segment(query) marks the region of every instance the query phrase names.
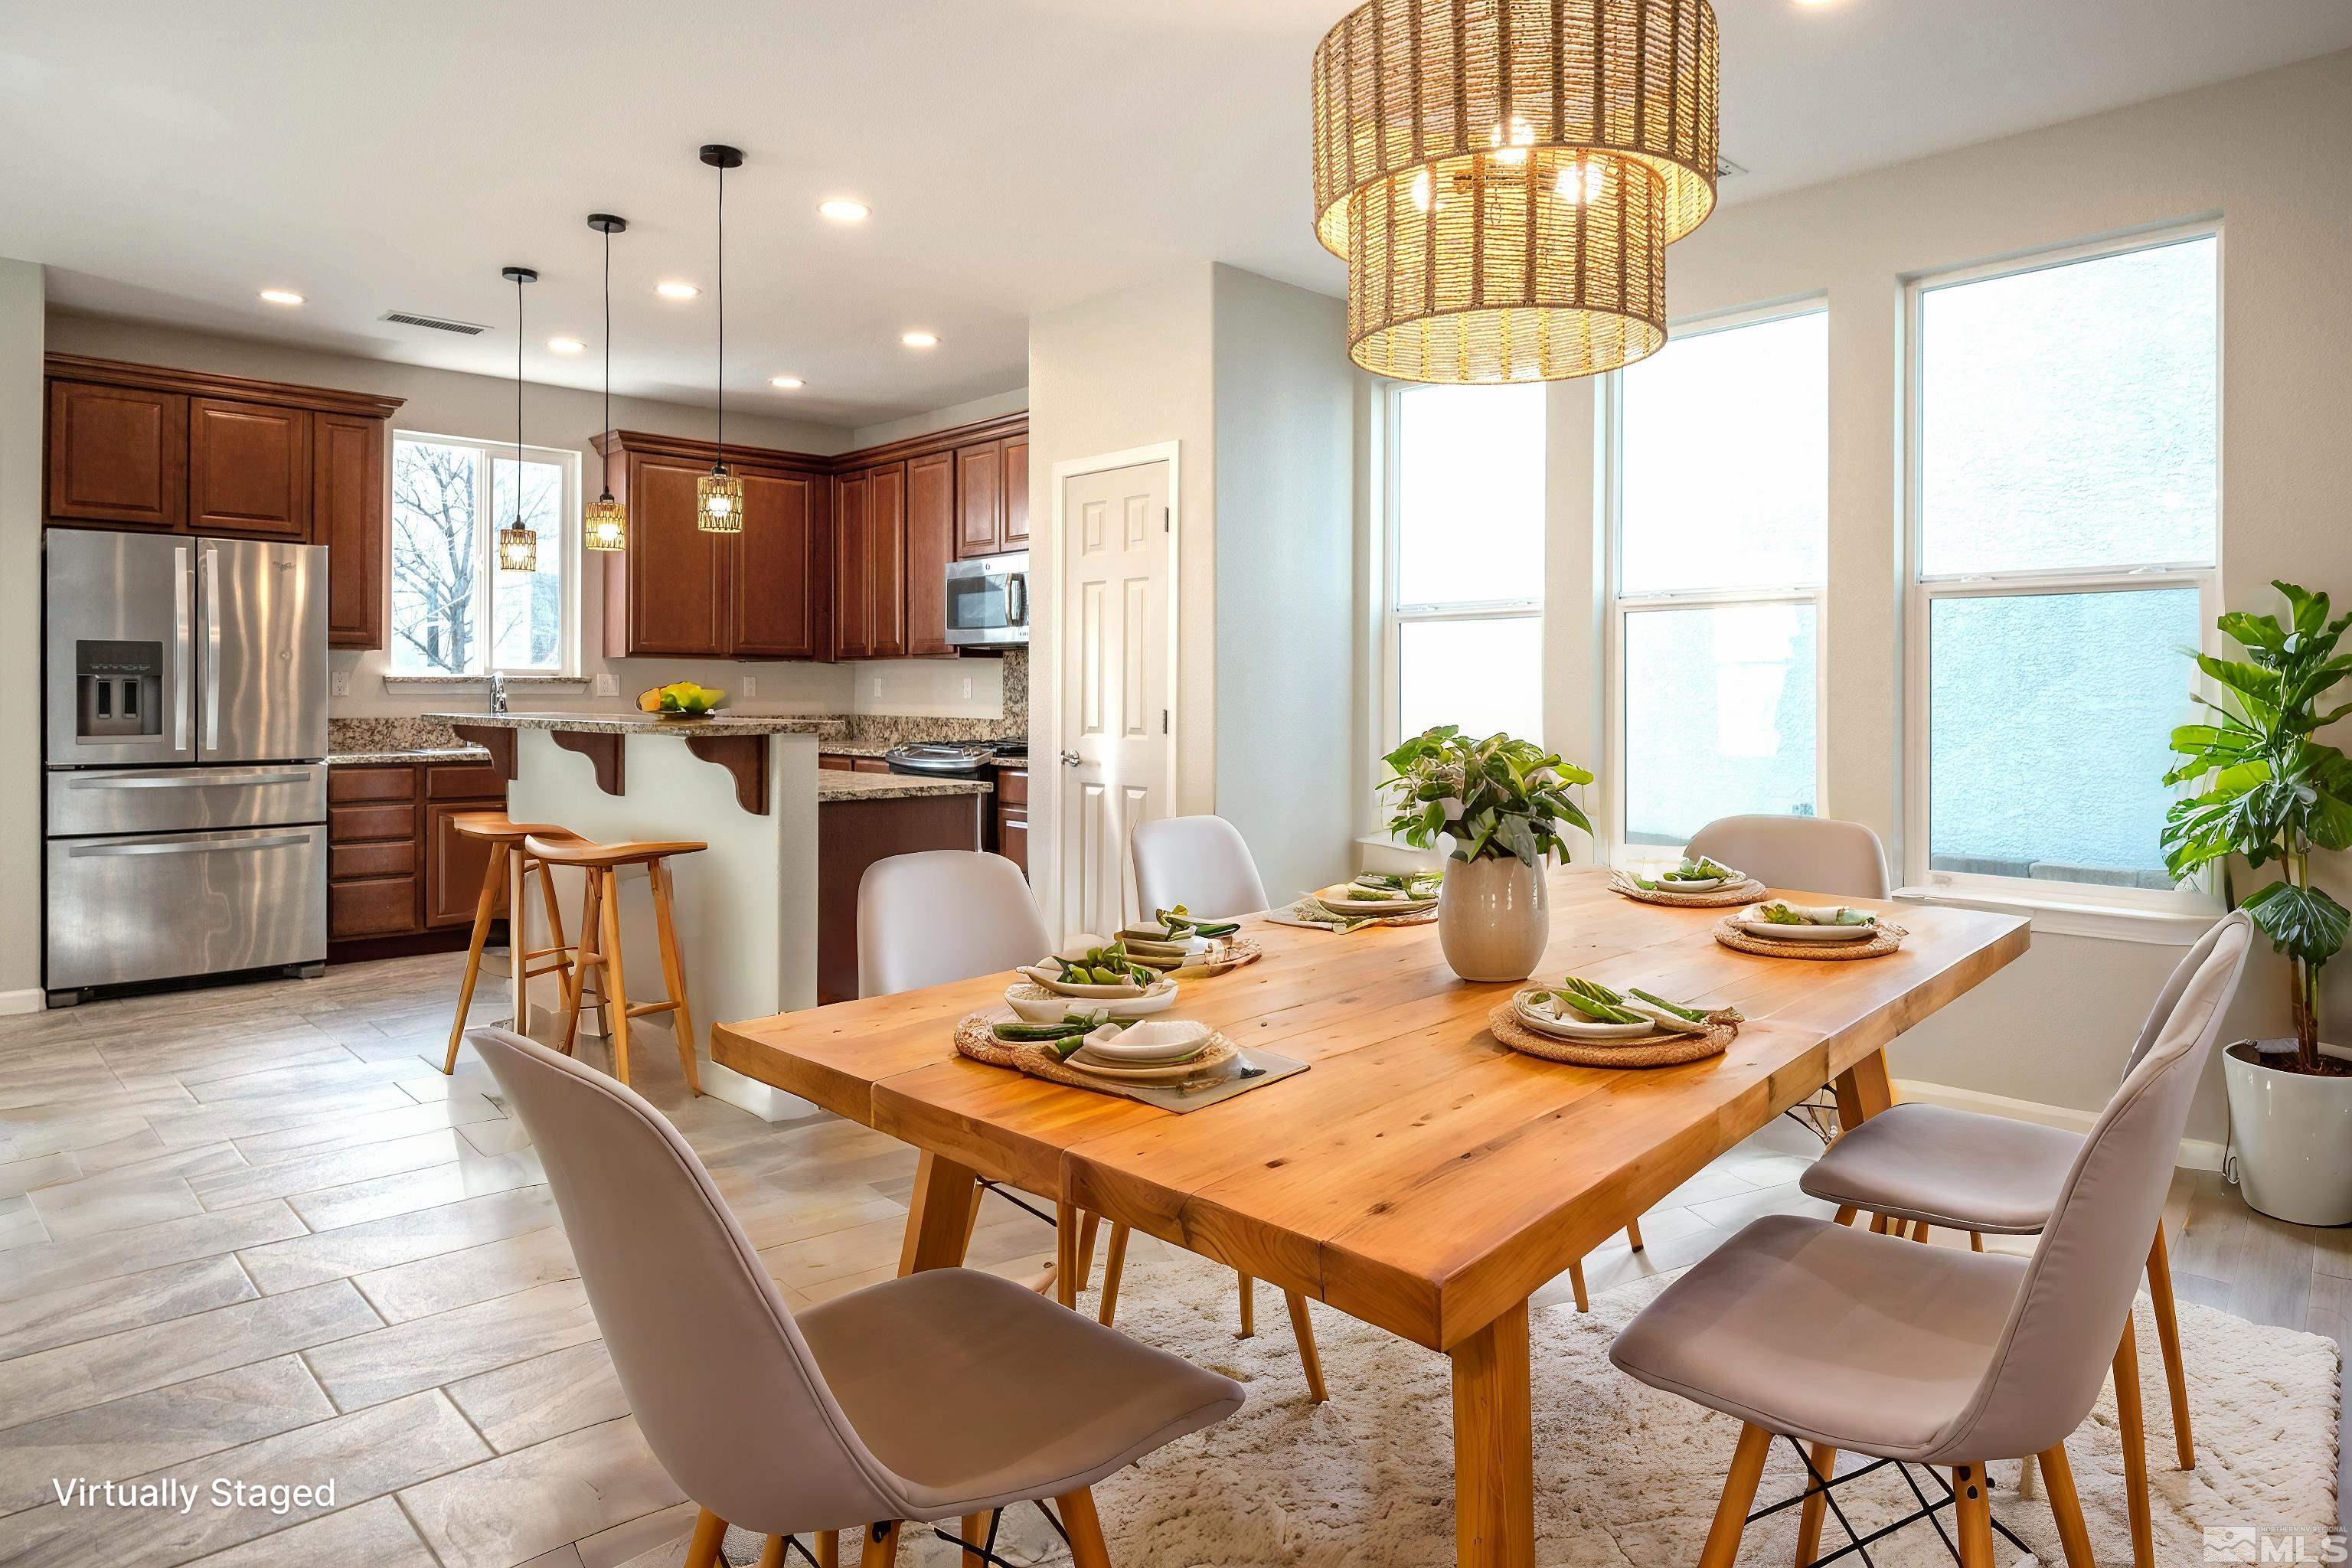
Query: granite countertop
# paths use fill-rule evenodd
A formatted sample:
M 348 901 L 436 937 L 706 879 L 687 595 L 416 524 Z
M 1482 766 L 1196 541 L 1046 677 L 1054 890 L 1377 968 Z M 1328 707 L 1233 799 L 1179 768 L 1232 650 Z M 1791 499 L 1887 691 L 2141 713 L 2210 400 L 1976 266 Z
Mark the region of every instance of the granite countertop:
M 356 765 L 383 765 L 421 763 L 487 763 L 490 761 L 489 752 L 481 747 L 471 744 L 442 747 L 421 747 L 330 753 L 325 760 L 330 766 Z
M 827 737 L 821 739 L 818 750 L 823 755 L 843 755 L 856 757 L 882 757 L 901 742 L 880 740 Z
M 976 795 L 992 793 L 992 785 L 981 780 L 965 778 L 933 778 L 890 773 L 856 773 L 827 770 L 817 773 L 817 798 L 820 803 L 845 800 L 884 800 L 946 795 Z
M 724 736 L 751 736 L 783 733 L 837 734 L 844 721 L 836 718 L 800 715 L 747 715 L 719 714 L 704 720 L 677 720 L 635 712 L 436 712 L 424 717 L 456 725 L 598 733 Z

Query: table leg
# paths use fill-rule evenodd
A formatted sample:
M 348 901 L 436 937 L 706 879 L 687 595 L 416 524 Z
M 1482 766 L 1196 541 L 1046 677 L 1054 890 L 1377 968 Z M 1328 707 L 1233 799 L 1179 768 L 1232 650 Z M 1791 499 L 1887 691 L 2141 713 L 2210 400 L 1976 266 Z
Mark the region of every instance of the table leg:
M 1884 1052 L 1874 1052 L 1861 1060 L 1833 1082 L 1842 1129 L 1850 1129 L 1864 1120 L 1891 1107 L 1894 1098 Z
M 1456 1482 L 1457 1563 L 1461 1568 L 1532 1568 L 1534 1553 L 1530 1373 L 1528 1307 L 1523 1300 L 1452 1350 Z
M 976 1173 L 969 1167 L 927 1151 L 920 1155 L 899 1267 L 901 1276 L 930 1268 L 959 1267 L 962 1262 L 979 1192 Z

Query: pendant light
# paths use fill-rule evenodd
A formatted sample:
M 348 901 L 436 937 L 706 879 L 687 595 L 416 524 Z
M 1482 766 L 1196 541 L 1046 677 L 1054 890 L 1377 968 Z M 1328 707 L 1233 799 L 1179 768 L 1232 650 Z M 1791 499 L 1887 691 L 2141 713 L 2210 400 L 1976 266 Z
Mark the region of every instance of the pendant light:
M 1348 263 L 1349 357 L 1370 373 L 1412 381 L 1457 384 L 1526 383 L 1593 374 L 1643 359 L 1665 342 L 1664 247 L 1698 226 L 1715 205 L 1718 140 L 1718 24 L 1708 0 L 1364 0 L 1329 32 L 1316 51 L 1311 81 L 1317 237 Z
M 497 537 L 497 560 L 500 571 L 523 574 L 536 573 L 537 542 L 535 531 L 526 525 L 521 511 L 523 491 L 522 478 L 523 320 L 522 286 L 538 279 L 536 270 L 526 267 L 509 267 L 502 269 L 502 276 L 517 287 L 516 453 L 515 491 L 516 511 L 509 525 L 499 531 Z
M 609 458 L 600 450 L 601 495 L 583 509 L 583 542 L 588 551 L 618 552 L 625 549 L 627 539 L 625 507 L 614 498 L 609 484 Z M 604 236 L 604 386 L 603 430 L 611 432 L 611 236 L 626 230 L 626 220 L 617 216 L 600 213 L 589 216 L 587 225 Z
M 724 144 L 706 144 L 698 150 L 701 162 L 719 170 L 717 294 L 718 316 L 718 388 L 717 452 L 711 471 L 698 480 L 698 529 L 708 533 L 740 533 L 742 529 L 742 482 L 725 466 L 724 452 L 724 179 L 726 170 L 740 166 L 744 157 L 740 150 Z

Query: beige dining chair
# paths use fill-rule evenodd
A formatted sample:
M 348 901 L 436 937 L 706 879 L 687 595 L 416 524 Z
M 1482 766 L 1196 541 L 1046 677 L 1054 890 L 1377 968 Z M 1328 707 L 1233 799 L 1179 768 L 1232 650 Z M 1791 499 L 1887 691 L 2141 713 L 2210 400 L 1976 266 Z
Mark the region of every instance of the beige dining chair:
M 1693 858 L 1704 856 L 1742 871 L 1770 887 L 1862 899 L 1887 899 L 1893 892 L 1881 841 L 1874 830 L 1861 823 L 1818 817 L 1758 814 L 1723 817 L 1706 824 L 1693 836 L 1685 852 Z
M 1148 920 L 1155 910 L 1184 903 L 1195 915 L 1223 917 L 1259 912 L 1270 907 L 1271 902 L 1248 846 L 1235 826 L 1219 816 L 1156 818 L 1137 824 L 1130 837 L 1130 855 L 1136 875 L 1138 905 L 1142 917 Z
M 1874 1116 L 1842 1137 L 1800 1178 L 1801 1191 L 1835 1205 L 1846 1224 L 1863 1211 L 1880 1216 L 1874 1226 L 1925 1242 L 1935 1226 L 1968 1232 L 1979 1252 L 1985 1234 L 2028 1236 L 2044 1231 L 2084 1141 L 2077 1133 L 2009 1118 L 1908 1102 Z M 2179 1468 L 2195 1468 L 2191 1422 L 2165 1235 L 2159 1223 L 2147 1251 L 2146 1268 L 2171 1406 Z M 2176 965 L 2152 1006 L 2126 1060 L 2126 1078 L 2155 1047 L 2189 986 L 2224 941 L 2251 941 L 2249 916 L 2240 910 L 2215 923 Z M 2145 1470 L 2144 1444 L 2133 1433 L 2126 1462 Z
M 1846 1523 L 1832 1492 L 1838 1452 L 1951 1470 L 1962 1568 L 1992 1568 L 1987 1460 L 2033 1457 L 2039 1463 L 2069 1568 L 2094 1566 L 2063 1443 L 2089 1414 L 2110 1366 L 2126 1424 L 2137 1415 L 2138 1383 L 2130 1320 L 2147 1237 L 2158 1222 L 2189 1106 L 2249 951 L 2247 921 L 2226 921 L 2166 1012 L 2151 1045 L 2075 1151 L 2032 1258 L 1920 1246 L 1825 1220 L 1780 1215 L 1754 1222 L 1667 1288 L 1616 1339 L 1611 1359 L 1632 1377 L 1738 1418 L 1743 1426 L 1699 1568 L 1731 1568 L 1773 1436 L 1797 1445 L 1811 1479 L 1801 1499 L 1797 1563 L 1814 1561 L 1825 1507 Z M 2151 1565 L 2144 1490 L 2134 1489 L 2133 1533 L 2141 1568 Z
M 811 1533 L 826 1561 L 842 1529 L 864 1527 L 867 1568 L 893 1563 L 901 1523 L 960 1520 L 967 1542 L 1006 1505 L 1055 1499 L 1078 1568 L 1108 1568 L 1090 1486 L 1179 1437 L 1226 1418 L 1244 1402 L 1239 1384 L 1085 1320 L 993 1275 L 960 1268 L 928 1270 L 859 1289 L 793 1317 L 694 1152 L 657 1110 L 629 1089 L 509 1030 L 468 1034 L 538 1149 L 596 1321 L 638 1428 L 672 1480 L 701 1508 L 686 1568 L 711 1568 L 729 1524 L 770 1536 L 769 1561 L 781 1560 L 782 1538 Z

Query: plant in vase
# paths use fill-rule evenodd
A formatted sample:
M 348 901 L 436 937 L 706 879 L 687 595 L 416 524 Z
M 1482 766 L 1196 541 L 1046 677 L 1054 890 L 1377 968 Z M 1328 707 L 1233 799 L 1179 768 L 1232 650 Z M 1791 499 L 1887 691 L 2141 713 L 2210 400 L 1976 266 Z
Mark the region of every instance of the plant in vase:
M 2320 972 L 2345 946 L 2352 913 L 2312 880 L 2314 853 L 2352 847 L 2352 757 L 2314 735 L 2352 710 L 2352 702 L 2324 708 L 2326 696 L 2352 672 L 2352 657 L 2336 653 L 2352 615 L 2328 619 L 2329 596 L 2280 582 L 2289 618 L 2234 612 L 2221 616 L 2216 626 L 2245 651 L 2242 660 L 2195 655 L 2219 698 L 2198 697 L 2210 717 L 2174 731 L 2170 748 L 2183 759 L 2164 780 L 2196 791 L 2169 807 L 2162 837 L 2168 869 L 2176 881 L 2238 856 L 2257 870 L 2275 863 L 2277 875 L 2242 905 L 2287 963 L 2294 1051 L 2261 1052 L 2243 1043 L 2231 1047 L 2223 1060 L 2243 1189 L 2250 1205 L 2280 1217 L 2325 1226 L 2352 1222 L 2352 1065 L 2320 1051 Z
M 1466 981 L 1516 981 L 1528 977 L 1539 961 L 1549 932 L 1544 872 L 1550 858 L 1569 859 L 1566 828 L 1591 832 L 1590 821 L 1566 790 L 1591 782 L 1593 774 L 1528 742 L 1500 734 L 1473 741 L 1447 724 L 1409 738 L 1383 759 L 1391 773 L 1380 786 L 1391 799 L 1391 832 L 1416 847 L 1432 847 L 1442 834 L 1451 839 L 1450 865 L 1439 894 L 1439 935 L 1448 964 Z

